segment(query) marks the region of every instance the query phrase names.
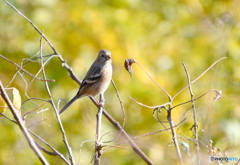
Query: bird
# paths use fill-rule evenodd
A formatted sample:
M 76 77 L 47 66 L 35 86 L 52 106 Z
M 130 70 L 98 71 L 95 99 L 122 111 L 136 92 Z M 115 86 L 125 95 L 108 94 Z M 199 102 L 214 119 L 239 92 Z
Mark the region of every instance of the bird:
M 96 59 L 91 66 L 82 82 L 80 87 L 76 95 L 59 111 L 59 114 L 61 114 L 72 104 L 78 99 L 79 99 L 85 96 L 95 96 L 101 94 L 103 94 L 107 89 L 111 81 L 112 75 L 112 60 L 111 53 L 110 51 L 106 49 L 101 49 L 103 50 L 100 50 Z

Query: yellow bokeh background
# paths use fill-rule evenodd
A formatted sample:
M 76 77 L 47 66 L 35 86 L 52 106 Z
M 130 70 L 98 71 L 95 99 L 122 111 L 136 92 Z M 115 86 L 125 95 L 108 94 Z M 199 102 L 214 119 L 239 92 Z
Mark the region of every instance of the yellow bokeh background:
M 131 100 L 129 96 L 146 105 L 159 105 L 167 102 L 168 98 L 141 69 L 138 65 L 133 64 L 133 77 L 123 68 L 125 59 L 133 58 L 171 95 L 175 94 L 187 85 L 187 77 L 182 65 L 183 61 L 187 67 L 192 80 L 196 78 L 215 61 L 222 57 L 228 57 L 216 65 L 192 86 L 195 98 L 211 89 L 221 90 L 223 95 L 221 99 L 213 102 L 214 92 L 207 95 L 195 102 L 198 115 L 200 148 L 201 155 L 208 155 L 206 145 L 212 139 L 214 147 L 220 148 L 224 152 L 228 152 L 229 157 L 239 157 L 240 151 L 239 137 L 240 115 L 239 97 L 240 91 L 240 71 L 239 67 L 240 59 L 240 3 L 236 0 L 194 0 L 176 1 L 159 0 L 147 1 L 134 0 L 110 1 L 104 0 L 70 1 L 56 0 L 26 1 L 11 1 L 12 4 L 35 24 L 47 37 L 71 67 L 76 75 L 82 79 L 100 49 L 108 49 L 112 52 L 113 66 L 113 79 L 116 84 L 124 105 L 126 116 L 125 130 L 133 137 L 159 130 L 164 129 L 163 125 L 155 120 L 152 115 L 153 109 L 142 107 Z M 40 49 L 40 36 L 28 22 L 2 0 L 0 6 L 0 54 L 20 65 L 23 60 L 36 55 Z M 95 140 L 95 125 L 97 109 L 88 98 L 83 98 L 74 103 L 61 117 L 64 126 L 76 161 L 80 164 L 90 164 L 94 151 L 93 142 L 82 143 L 87 140 Z M 1 117 L 0 130 L 0 165 L 15 164 L 20 162 L 27 165 L 41 163 L 30 149 L 20 130 L 16 125 Z M 18 89 L 23 101 L 29 97 L 34 98 L 49 99 L 44 82 L 36 80 L 26 74 L 16 74 L 17 68 L 12 64 L 0 58 L 0 78 L 5 87 L 14 87 Z M 137 139 L 136 142 L 155 164 L 174 164 L 178 162 L 170 132 L 166 131 Z M 26 119 L 26 127 L 41 120 L 47 120 L 29 128 L 44 139 L 67 157 L 67 151 L 62 142 L 62 138 L 51 104 L 45 104 L 42 108 L 49 108 L 44 113 L 28 115 Z M 48 62 L 45 67 L 48 79 L 54 79 L 56 82 L 48 82 L 55 103 L 57 104 L 60 99 L 69 100 L 75 95 L 79 87 L 69 76 L 69 74 L 56 57 Z M 134 153 L 128 144 L 124 143 L 119 147 L 110 147 L 103 153 L 102 164 L 141 165 L 145 164 L 139 156 Z M 179 136 L 179 142 L 189 143 L 191 156 L 194 160 L 195 150 L 194 143 L 186 138 L 192 138 L 193 134 L 190 129 L 193 123 L 191 104 L 186 104 L 173 110 L 173 119 L 176 124 L 186 117 L 186 121 L 177 132 Z M 105 94 L 105 108 L 119 123 L 123 124 L 123 114 L 114 88 L 111 84 Z M 102 134 L 111 132 L 103 137 L 103 141 L 113 140 L 119 132 L 103 117 Z M 45 102 L 34 99 L 23 104 L 21 108 L 22 114 L 41 106 Z M 41 66 L 40 62 L 34 61 L 23 67 L 33 74 L 37 73 Z M 173 101 L 174 105 L 190 100 L 188 88 Z M 59 158 L 45 155 L 50 164 L 61 164 L 62 162 Z M 51 48 L 43 41 L 43 55 L 53 54 Z M 166 112 L 162 109 L 159 118 L 166 122 Z M 183 159 L 188 162 L 191 158 L 182 150 Z M 124 140 L 122 137 L 108 144 L 114 145 Z M 5 111 L 6 115 L 12 118 L 10 111 Z M 42 73 L 37 76 L 42 78 Z M 64 106 L 62 101 L 60 107 Z M 169 124 L 164 124 L 167 128 Z

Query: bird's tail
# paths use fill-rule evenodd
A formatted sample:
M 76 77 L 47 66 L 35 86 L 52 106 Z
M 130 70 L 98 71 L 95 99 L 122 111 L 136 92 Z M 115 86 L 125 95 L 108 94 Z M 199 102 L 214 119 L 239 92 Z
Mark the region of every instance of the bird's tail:
M 70 105 L 78 99 L 77 95 L 69 101 L 59 112 L 59 115 L 65 111 Z

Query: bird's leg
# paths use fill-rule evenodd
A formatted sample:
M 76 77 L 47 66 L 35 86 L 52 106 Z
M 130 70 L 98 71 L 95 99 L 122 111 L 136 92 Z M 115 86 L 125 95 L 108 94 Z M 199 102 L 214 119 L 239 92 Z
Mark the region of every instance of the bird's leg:
M 104 95 L 102 94 L 100 94 L 99 104 L 99 108 L 100 107 L 104 108 L 104 101 L 105 103 Z

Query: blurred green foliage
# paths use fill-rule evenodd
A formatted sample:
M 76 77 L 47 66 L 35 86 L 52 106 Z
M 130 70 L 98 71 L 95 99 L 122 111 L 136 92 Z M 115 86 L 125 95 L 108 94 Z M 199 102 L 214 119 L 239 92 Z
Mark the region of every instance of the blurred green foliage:
M 23 0 L 21 1 L 10 1 L 20 11 L 30 19 L 49 39 L 58 51 L 67 61 L 79 78 L 83 78 L 86 72 L 100 49 L 106 48 L 112 52 L 114 72 L 113 77 L 124 104 L 126 115 L 125 129 L 133 137 L 165 128 L 152 117 L 153 110 L 141 107 L 128 98 L 130 96 L 147 105 L 159 105 L 168 101 L 166 96 L 144 73 L 138 66 L 133 64 L 133 74 L 132 78 L 123 68 L 124 59 L 133 58 L 138 61 L 157 82 L 173 96 L 187 84 L 187 78 L 181 63 L 185 62 L 192 80 L 197 77 L 216 60 L 225 56 L 228 60 L 221 61 L 192 86 L 196 97 L 212 88 L 222 90 L 223 98 L 214 103 L 212 93 L 195 102 L 199 118 L 199 137 L 202 155 L 207 155 L 205 144 L 212 138 L 215 147 L 227 152 L 230 157 L 239 157 L 240 151 L 239 133 L 240 121 L 240 108 L 239 104 L 240 82 L 240 26 L 239 17 L 240 3 L 236 0 L 189 0 L 177 1 L 159 0 L 147 1 L 133 0 L 111 1 L 103 0 L 69 1 L 51 0 L 31 1 Z M 19 64 L 22 60 L 34 55 L 40 50 L 40 36 L 28 22 L 3 1 L 0 1 L 0 54 Z M 72 105 L 61 117 L 76 160 L 82 164 L 89 164 L 93 156 L 93 149 L 89 150 L 94 143 L 88 142 L 83 144 L 80 155 L 80 145 L 86 140 L 95 140 L 95 120 L 96 108 L 88 98 L 83 98 Z M 27 143 L 16 125 L 1 117 L 0 132 L 0 164 L 6 165 L 19 163 L 26 164 L 41 164 L 29 148 Z M 143 151 L 157 164 L 176 164 L 177 158 L 169 131 L 156 134 L 140 138 L 135 141 Z M 46 66 L 47 78 L 56 80 L 49 84 L 55 103 L 60 99 L 68 100 L 75 95 L 78 89 L 78 85 L 70 79 L 68 72 L 63 68 L 57 58 L 53 58 Z M 26 120 L 27 126 L 43 119 L 48 119 L 30 129 L 43 138 L 64 154 L 67 152 L 64 146 L 57 122 L 50 105 L 46 104 L 42 107 L 50 109 L 42 114 L 29 115 Z M 24 101 L 27 97 L 49 99 L 43 82 L 35 80 L 30 76 L 17 74 L 9 86 L 18 88 Z M 128 144 L 123 144 L 128 149 L 111 147 L 106 150 L 102 158 L 102 164 L 141 165 L 145 164 L 132 150 Z M 182 137 L 192 138 L 193 134 L 190 130 L 193 124 L 192 114 L 191 110 L 187 111 L 192 105 L 188 104 L 177 108 L 173 112 L 173 120 L 177 123 L 187 116 L 186 121 L 178 131 L 180 141 L 189 143 L 192 158 L 195 153 L 194 144 Z M 119 102 L 112 84 L 105 94 L 107 111 L 122 124 L 123 118 Z M 16 67 L 10 63 L 0 58 L 0 78 L 5 86 L 10 82 L 16 72 Z M 114 127 L 104 118 L 102 133 L 113 132 L 104 136 L 102 140 L 106 141 L 114 139 L 117 134 Z M 36 101 L 22 105 L 22 113 L 33 110 L 44 102 Z M 35 75 L 42 66 L 37 61 L 28 64 L 24 68 Z M 176 104 L 190 100 L 190 94 L 186 89 L 174 102 Z M 61 164 L 61 159 L 45 155 L 51 164 Z M 45 43 L 43 55 L 52 54 L 50 47 Z M 166 121 L 166 113 L 163 109 L 160 119 Z M 120 138 L 110 144 L 115 144 L 124 140 Z M 188 156 L 183 152 L 183 157 L 188 160 Z M 9 110 L 6 114 L 11 117 Z M 26 87 L 26 82 L 31 84 Z

